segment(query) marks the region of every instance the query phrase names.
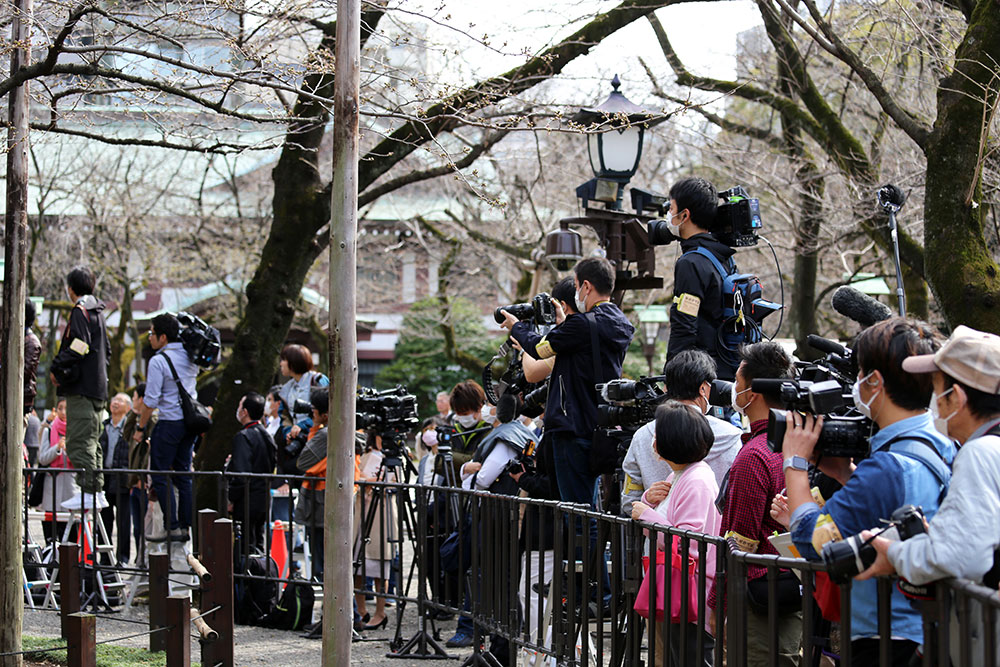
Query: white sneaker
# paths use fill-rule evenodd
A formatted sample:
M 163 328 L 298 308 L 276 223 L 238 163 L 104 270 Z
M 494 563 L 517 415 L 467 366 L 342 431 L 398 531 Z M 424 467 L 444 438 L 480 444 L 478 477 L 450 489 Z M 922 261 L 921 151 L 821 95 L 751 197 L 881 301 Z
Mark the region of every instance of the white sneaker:
M 61 507 L 68 510 L 79 510 L 102 509 L 108 507 L 108 502 L 103 492 L 97 492 L 96 494 L 90 493 L 77 493 L 71 498 L 61 503 Z

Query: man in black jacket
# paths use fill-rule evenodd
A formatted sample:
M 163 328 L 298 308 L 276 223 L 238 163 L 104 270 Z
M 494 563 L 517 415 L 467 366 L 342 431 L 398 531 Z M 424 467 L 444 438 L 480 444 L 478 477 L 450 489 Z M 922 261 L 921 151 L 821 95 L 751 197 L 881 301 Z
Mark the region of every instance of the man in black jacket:
M 670 211 L 667 218 L 672 233 L 681 240 L 682 256 L 676 260 L 674 271 L 674 297 L 669 316 L 670 330 L 666 361 L 687 349 L 700 349 L 706 352 L 716 361 L 719 379 L 733 380 L 739 361 L 738 355 L 728 353 L 719 345 L 718 338 L 723 319 L 722 287 L 723 279 L 709 258 L 699 253 L 697 248 L 703 248 L 713 254 L 724 267 L 730 263 L 734 250 L 717 240 L 708 230 L 714 226 L 719 199 L 716 189 L 707 181 L 699 178 L 686 178 L 674 184 L 670 191 Z
M 269 474 L 274 472 L 277 454 L 275 443 L 261 422 L 264 412 L 265 398 L 257 392 L 249 392 L 242 397 L 236 415 L 243 428 L 234 436 L 232 454 L 227 470 L 232 473 L 250 473 Z M 252 548 L 264 550 L 264 527 L 266 522 L 270 482 L 266 479 L 251 479 L 239 476 L 229 478 L 228 496 L 231 514 L 234 520 L 243 524 L 243 534 Z
M 505 326 L 526 354 L 537 359 L 555 357 L 544 414 L 545 436 L 551 440 L 558 489 L 562 500 L 592 505 L 596 479 L 589 466 L 591 441 L 597 424 L 597 399 L 596 384 L 619 378 L 624 357 L 634 332 L 634 327 L 610 298 L 614 287 L 615 271 L 606 258 L 591 257 L 580 261 L 574 268 L 576 292 L 575 299 L 578 315 L 564 318 L 562 307 L 557 305 L 557 326 L 543 337 L 505 311 Z
M 57 387 L 58 395 L 66 397 L 67 427 L 67 453 L 73 466 L 83 470 L 76 476 L 81 492 L 61 505 L 67 509 L 80 509 L 86 496 L 86 506 L 106 507 L 107 502 L 102 493 L 103 477 L 95 471 L 100 467 L 99 439 L 101 428 L 100 414 L 107 399 L 107 376 L 110 348 L 102 312 L 106 306 L 93 295 L 96 279 L 88 268 L 78 267 L 70 271 L 66 279 L 67 295 L 74 305 L 65 329 L 59 351 L 51 365 L 51 379 Z

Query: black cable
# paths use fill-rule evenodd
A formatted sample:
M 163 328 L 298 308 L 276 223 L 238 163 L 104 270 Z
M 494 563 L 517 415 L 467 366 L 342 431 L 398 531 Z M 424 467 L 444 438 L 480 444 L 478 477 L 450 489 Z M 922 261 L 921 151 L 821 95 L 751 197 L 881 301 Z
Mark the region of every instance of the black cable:
M 779 310 L 779 323 L 774 333 L 768 337 L 763 332 L 763 327 L 761 327 L 761 334 L 769 340 L 773 340 L 779 333 L 783 323 L 784 305 L 784 290 L 783 279 L 778 258 L 772 244 L 766 237 L 760 236 L 759 238 L 765 242 L 771 250 L 774 260 L 779 280 L 780 292 L 780 301 L 781 307 Z

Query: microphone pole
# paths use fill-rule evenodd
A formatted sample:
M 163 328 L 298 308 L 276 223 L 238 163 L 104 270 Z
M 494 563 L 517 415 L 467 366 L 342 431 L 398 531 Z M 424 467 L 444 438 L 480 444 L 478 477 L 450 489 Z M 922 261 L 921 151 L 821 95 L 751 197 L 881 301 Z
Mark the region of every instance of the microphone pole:
M 899 250 L 898 229 L 896 214 L 902 207 L 905 200 L 905 195 L 896 185 L 888 184 L 879 189 L 877 193 L 877 199 L 880 206 L 889 213 L 890 237 L 893 249 L 894 261 L 897 283 L 896 291 L 899 305 L 899 312 L 902 317 L 906 317 L 906 299 L 902 275 Z

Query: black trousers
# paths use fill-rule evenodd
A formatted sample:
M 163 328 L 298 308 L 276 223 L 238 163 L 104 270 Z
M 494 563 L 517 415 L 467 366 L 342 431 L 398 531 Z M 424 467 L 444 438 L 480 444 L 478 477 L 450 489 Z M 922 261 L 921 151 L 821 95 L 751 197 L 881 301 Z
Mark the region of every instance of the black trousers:
M 130 493 L 127 489 L 123 492 L 105 492 L 108 503 L 108 507 L 101 509 L 101 515 L 102 521 L 109 540 L 114 543 L 114 535 L 117 535 L 117 543 L 116 552 L 117 560 L 121 563 L 126 563 L 130 560 L 132 535 L 131 524 L 131 504 Z

